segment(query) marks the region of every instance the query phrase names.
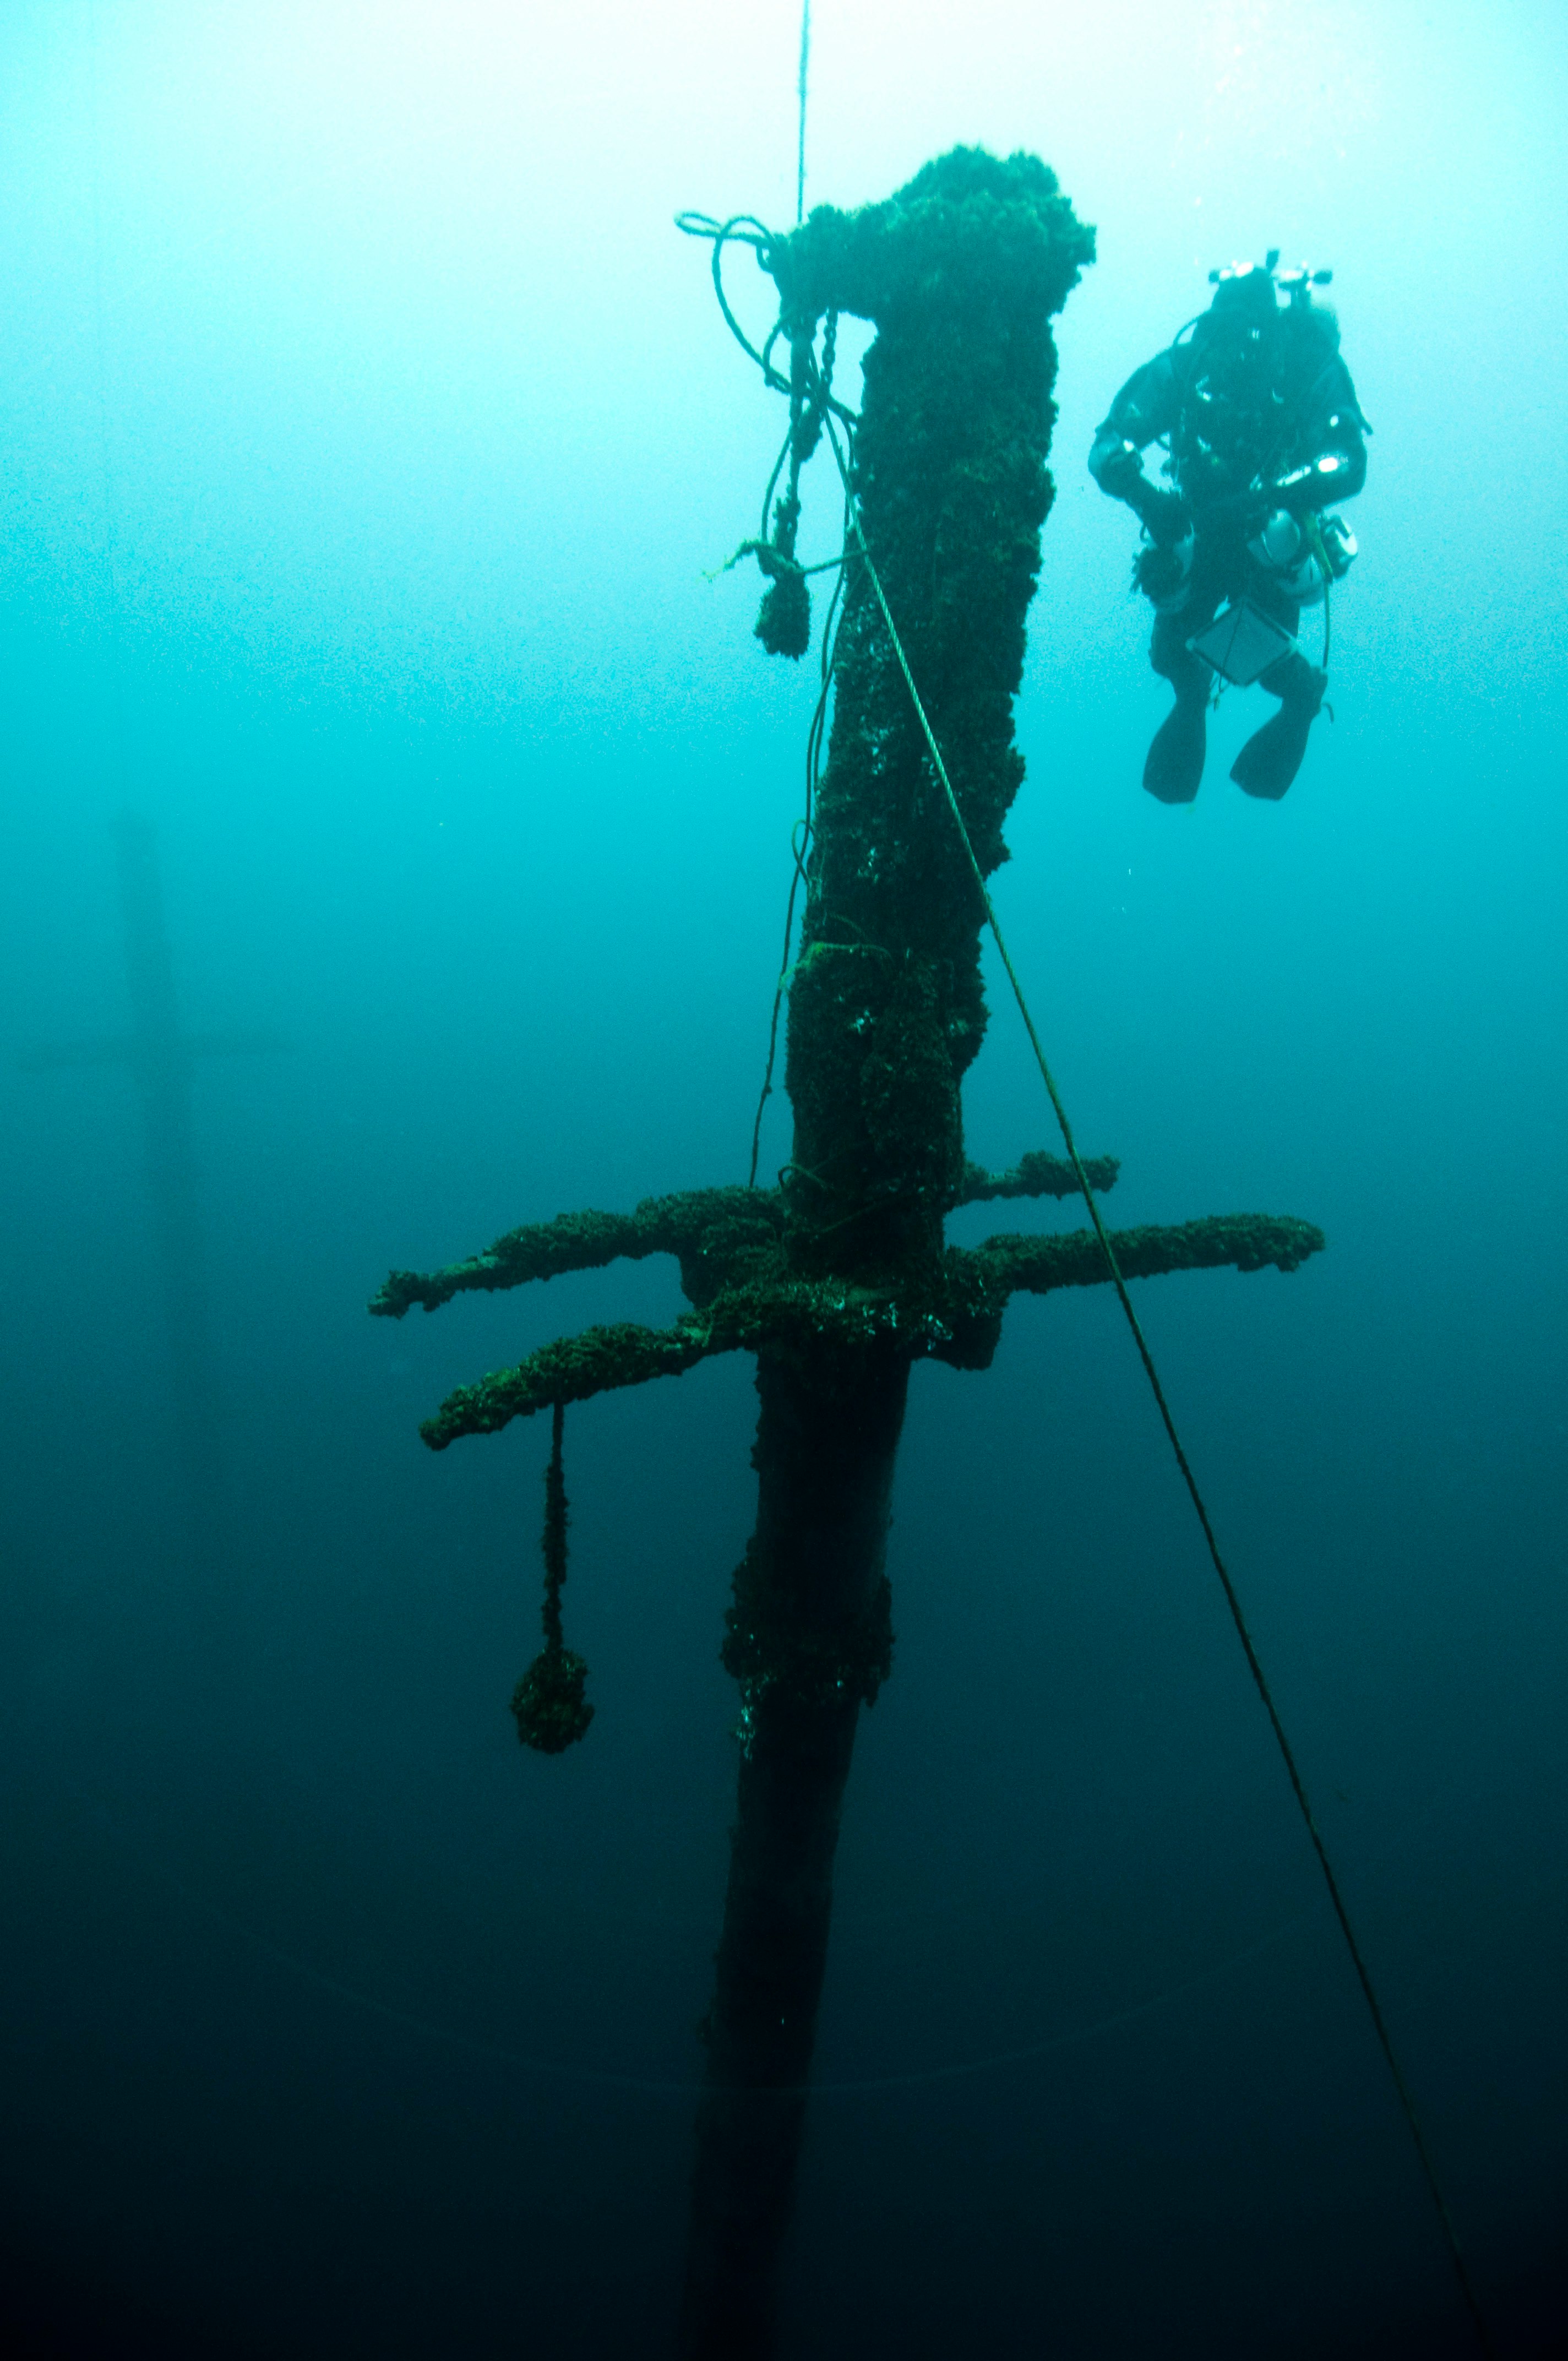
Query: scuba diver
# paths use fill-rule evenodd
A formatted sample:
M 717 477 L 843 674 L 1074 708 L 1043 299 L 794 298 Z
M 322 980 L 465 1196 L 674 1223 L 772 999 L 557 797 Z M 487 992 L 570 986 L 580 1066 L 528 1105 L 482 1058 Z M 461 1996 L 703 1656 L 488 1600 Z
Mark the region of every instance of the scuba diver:
M 1122 387 L 1096 434 L 1088 464 L 1102 490 L 1131 506 L 1145 529 L 1134 577 L 1155 609 L 1150 663 L 1172 685 L 1177 703 L 1150 744 L 1142 783 L 1160 801 L 1186 804 L 1196 796 L 1205 761 L 1206 709 L 1215 675 L 1238 686 L 1256 681 L 1279 700 L 1279 709 L 1243 746 L 1230 774 L 1249 796 L 1277 800 L 1296 777 L 1328 680 L 1294 640 L 1301 607 L 1320 601 L 1355 555 L 1355 538 L 1326 503 L 1354 496 L 1365 483 L 1368 424 L 1358 405 L 1332 310 L 1316 293 L 1332 273 L 1279 269 L 1276 250 L 1260 269 L 1245 261 L 1212 273 L 1212 304 Z M 1166 489 L 1144 474 L 1143 451 L 1156 442 L 1165 448 Z

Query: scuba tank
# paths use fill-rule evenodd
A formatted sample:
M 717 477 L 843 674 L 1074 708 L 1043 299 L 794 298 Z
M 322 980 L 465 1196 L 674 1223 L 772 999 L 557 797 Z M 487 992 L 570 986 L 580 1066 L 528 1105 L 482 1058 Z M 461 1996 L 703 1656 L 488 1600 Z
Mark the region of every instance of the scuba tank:
M 1339 516 L 1321 516 L 1311 511 L 1302 520 L 1281 507 L 1272 511 L 1246 544 L 1248 555 L 1283 593 L 1299 606 L 1312 606 L 1323 598 L 1327 583 L 1343 578 L 1357 553 L 1356 537 Z

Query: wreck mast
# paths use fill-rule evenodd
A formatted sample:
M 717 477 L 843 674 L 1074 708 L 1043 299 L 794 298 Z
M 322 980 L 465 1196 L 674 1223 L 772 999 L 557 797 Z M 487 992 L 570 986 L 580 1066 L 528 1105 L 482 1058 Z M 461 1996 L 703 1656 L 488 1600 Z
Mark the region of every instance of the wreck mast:
M 848 214 L 820 207 L 790 236 L 749 239 L 775 282 L 789 351 L 795 457 L 832 414 L 814 351 L 819 324 L 847 312 L 875 324 L 847 470 L 853 513 L 834 668 L 836 710 L 813 826 L 802 943 L 789 988 L 787 1083 L 795 1115 L 794 1152 L 778 1189 L 719 1188 L 647 1201 L 628 1216 L 580 1213 L 512 1231 L 480 1256 L 430 1275 L 394 1271 L 370 1308 L 385 1316 L 630 1256 L 675 1255 L 691 1312 L 663 1332 L 622 1323 L 559 1341 L 451 1396 L 421 1431 L 432 1447 L 739 1348 L 758 1361 L 758 1522 L 736 1579 L 722 1655 L 740 1688 L 739 1800 L 699 2112 L 680 2341 L 683 2361 L 759 2361 L 773 2352 L 780 2257 L 793 2196 L 828 1935 L 834 1851 L 859 1713 L 890 1671 L 893 1641 L 885 1554 L 893 1477 L 912 1365 L 927 1356 L 975 1370 L 990 1365 L 1010 1296 L 1112 1279 L 1096 1234 L 997 1235 L 972 1251 L 945 1246 L 946 1214 L 976 1198 L 1076 1193 L 1080 1175 L 1043 1152 L 996 1176 L 965 1160 L 959 1088 L 984 1035 L 979 880 L 1005 859 L 1002 825 L 1024 774 L 1012 723 L 1046 513 L 1056 357 L 1049 324 L 1092 254 L 1092 241 L 1043 163 L 959 149 L 930 165 L 889 202 Z M 1245 1214 L 1113 1235 L 1124 1278 L 1199 1268 L 1291 1268 L 1323 1244 L 1320 1232 L 1292 1218 Z M 565 1549 L 557 1415 L 546 1526 L 546 1644 L 513 1700 L 525 1742 L 557 1752 L 587 1729 L 582 1662 L 562 1644 L 559 1604 Z M 805 578 L 794 558 L 795 467 L 761 560 L 772 581 L 758 632 L 785 653 L 804 652 Z M 946 763 L 964 827 L 948 806 L 889 631 L 890 614 Z M 1088 1179 L 1109 1188 L 1115 1163 L 1092 1159 Z
M 793 2190 L 828 1941 L 833 1857 L 858 1715 L 890 1667 L 892 1639 L 884 1545 L 911 1358 L 897 1333 L 848 1344 L 826 1337 L 759 1354 L 758 1523 L 738 1579 L 725 1659 L 742 1684 L 742 1761 L 697 2145 L 682 2352 L 703 2361 L 770 2350 L 773 2282 Z M 1002 822 L 1022 777 L 1011 716 L 1052 485 L 1047 470 L 1056 359 L 1049 326 L 1093 248 L 1046 166 L 960 151 L 931 165 L 890 203 L 846 214 L 828 206 L 759 257 L 774 280 L 797 380 L 823 320 L 846 312 L 874 323 L 849 489 L 986 873 L 1003 860 Z M 791 1272 L 845 1290 L 909 1297 L 942 1270 L 945 1217 L 965 1194 L 960 1084 L 985 1030 L 980 954 L 983 911 L 853 536 L 835 654 L 836 710 L 813 823 L 801 943 L 789 995 L 786 1083 L 795 1115 L 794 1153 L 784 1177 L 784 1257 Z

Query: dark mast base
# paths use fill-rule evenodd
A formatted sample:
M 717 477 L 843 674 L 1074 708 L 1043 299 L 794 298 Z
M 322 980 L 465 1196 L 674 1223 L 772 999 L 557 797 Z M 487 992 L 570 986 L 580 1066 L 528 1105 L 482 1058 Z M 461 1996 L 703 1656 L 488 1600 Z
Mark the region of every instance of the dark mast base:
M 902 1355 L 870 1354 L 807 1367 L 763 1356 L 758 1367 L 762 1411 L 754 1455 L 760 1479 L 758 1528 L 739 1576 L 729 1651 L 740 1674 L 749 1714 L 715 1994 L 707 2024 L 708 2068 L 697 2124 L 689 2246 L 679 2350 L 683 2361 L 761 2361 L 773 2353 L 778 2262 L 792 2204 L 829 1929 L 833 1863 L 861 1699 L 873 1694 L 889 1652 L 884 1562 L 894 1460 L 905 1411 L 909 1364 Z

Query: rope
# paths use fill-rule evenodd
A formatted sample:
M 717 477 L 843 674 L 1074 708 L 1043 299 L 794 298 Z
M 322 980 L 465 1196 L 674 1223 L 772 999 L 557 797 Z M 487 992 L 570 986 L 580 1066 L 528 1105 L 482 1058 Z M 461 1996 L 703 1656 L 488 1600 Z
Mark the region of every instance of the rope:
M 773 1089 L 780 1017 L 791 973 L 790 950 L 798 891 L 807 882 L 806 866 L 825 741 L 828 703 L 834 675 L 850 528 L 850 509 L 847 497 L 839 555 L 806 568 L 790 559 L 780 561 L 777 551 L 763 547 L 775 567 L 782 561 L 801 577 L 837 568 L 837 576 L 825 620 L 821 646 L 821 686 L 808 732 L 806 748 L 805 811 L 792 832 L 793 872 L 787 899 L 782 961 L 772 1009 L 764 1073 L 754 1118 L 747 1187 L 755 1187 L 765 1105 Z M 815 446 L 829 397 L 836 340 L 837 314 L 828 314 L 821 369 L 809 361 L 809 375 L 815 381 L 811 415 L 804 416 L 798 382 L 792 386 L 792 423 L 787 443 L 793 445 L 790 497 L 797 518 L 799 463 Z M 782 453 L 769 485 L 770 498 L 784 460 Z
M 1188 1489 L 1247 1664 L 1269 1721 L 1427 2181 L 1462 2296 L 1483 2353 L 1491 2361 L 1495 2351 L 1466 2268 L 1435 2167 L 1339 1883 L 1210 1518 L 1074 1139 L 1071 1126 L 1007 948 L 948 771 L 915 680 L 867 543 L 838 436 L 829 420 L 826 428 L 845 489 L 850 525 L 949 810 L 1077 1180 L 1185 1485 Z
M 803 0 L 797 88 L 798 106 L 797 182 L 796 226 L 804 221 L 804 193 L 806 179 L 806 143 L 810 33 L 810 0 Z
M 763 223 L 751 215 L 735 215 L 722 222 L 689 209 L 674 215 L 674 225 L 683 234 L 712 241 L 711 275 L 722 315 L 739 344 L 762 370 L 769 389 L 788 394 L 790 384 L 773 367 L 768 356 L 783 324 L 776 321 L 765 351 L 759 351 L 747 337 L 730 306 L 723 286 L 721 266 L 723 250 L 729 242 L 751 246 L 762 269 L 767 269 L 778 241 Z
M 558 1400 L 553 1406 L 552 1450 L 545 1475 L 545 1510 L 541 1545 L 545 1573 L 543 1625 L 547 1647 L 558 1651 L 565 1643 L 559 1596 L 566 1576 L 568 1510 L 564 1477 L 564 1404 Z
M 798 891 L 806 881 L 806 860 L 810 842 L 826 730 L 827 706 L 836 666 L 838 637 L 837 623 L 845 584 L 843 556 L 817 568 L 800 569 L 805 572 L 825 570 L 828 564 L 839 568 L 823 630 L 821 686 L 808 733 L 806 763 L 805 813 L 792 832 L 793 873 L 788 893 L 782 961 L 773 1004 L 764 1074 L 754 1119 L 747 1188 L 755 1188 L 759 1160 L 761 1135 L 766 1102 L 772 1093 L 781 1012 L 791 972 L 790 951 Z
M 1321 574 L 1323 587 L 1324 627 L 1321 669 L 1328 673 L 1332 642 L 1332 596 L 1334 576 L 1328 555 L 1319 518 L 1310 511 L 1306 521 L 1306 534 L 1312 555 Z
M 567 1572 L 569 1512 L 564 1476 L 564 1402 L 557 1400 L 553 1406 L 552 1450 L 545 1476 L 545 1510 L 542 1538 L 544 1580 L 543 1616 L 543 1647 L 516 1686 L 510 1703 L 521 1743 L 538 1752 L 556 1755 L 583 1738 L 596 1712 L 583 1695 L 588 1668 L 582 1657 L 565 1645 L 560 1595 Z
M 785 240 L 780 238 L 754 215 L 738 214 L 722 221 L 688 208 L 674 216 L 674 225 L 682 234 L 712 241 L 711 274 L 721 313 L 737 342 L 762 371 L 766 385 L 774 391 L 790 394 L 792 384 L 772 364 L 773 346 L 785 329 L 782 310 L 760 352 L 744 333 L 728 300 L 722 282 L 722 254 L 728 243 L 749 245 L 756 253 L 760 267 L 772 275 Z M 815 391 L 825 413 L 838 417 L 851 432 L 859 423 L 858 415 L 820 382 Z
M 104 634 L 108 651 L 109 691 L 106 700 L 109 767 L 117 776 L 122 792 L 128 789 L 130 770 L 126 693 L 126 664 L 119 565 L 119 505 L 114 459 L 107 381 L 108 365 L 105 295 L 101 41 L 97 0 L 90 0 L 89 10 L 93 155 L 92 203 L 93 333 L 104 527 L 103 562 L 107 608 Z

